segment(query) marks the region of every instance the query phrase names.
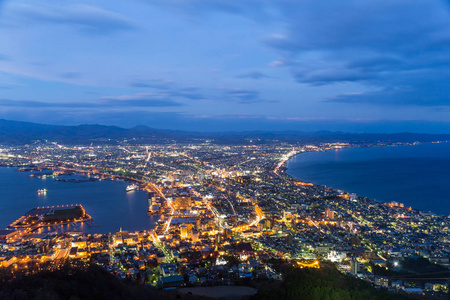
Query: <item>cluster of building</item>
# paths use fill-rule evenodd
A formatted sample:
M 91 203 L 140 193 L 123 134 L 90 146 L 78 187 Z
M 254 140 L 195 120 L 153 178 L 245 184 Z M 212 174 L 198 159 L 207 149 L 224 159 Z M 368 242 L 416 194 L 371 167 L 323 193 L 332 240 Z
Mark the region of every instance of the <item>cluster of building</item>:
M 334 263 L 341 270 L 371 282 L 377 286 L 413 293 L 422 293 L 426 290 L 448 292 L 449 279 L 417 282 L 380 276 L 373 272 L 373 266 L 400 270 L 402 261 L 413 258 L 424 258 L 431 263 L 449 267 L 450 241 L 449 233 L 450 216 L 422 212 L 397 203 L 383 203 L 331 188 L 300 181 L 285 174 L 285 162 L 292 156 L 302 152 L 327 150 L 352 146 L 343 143 L 312 145 L 273 144 L 225 146 L 204 141 L 196 144 L 137 146 L 126 145 L 108 146 L 66 146 L 53 143 L 38 144 L 25 147 L 1 147 L 0 160 L 3 165 L 23 165 L 49 169 L 56 171 L 86 172 L 105 177 L 118 177 L 139 183 L 149 194 L 148 213 L 161 215 L 155 228 L 132 233 L 123 231 L 107 235 L 89 235 L 73 232 L 58 234 L 30 232 L 14 239 L 7 238 L 8 232 L 1 232 L 2 248 L 0 260 L 2 266 L 17 269 L 38 270 L 44 261 L 55 266 L 66 258 L 94 261 L 121 278 L 133 278 L 149 284 L 165 287 L 185 285 L 224 284 L 247 278 L 282 278 L 271 268 L 270 259 L 281 259 L 292 262 L 295 266 L 320 268 L 322 264 Z

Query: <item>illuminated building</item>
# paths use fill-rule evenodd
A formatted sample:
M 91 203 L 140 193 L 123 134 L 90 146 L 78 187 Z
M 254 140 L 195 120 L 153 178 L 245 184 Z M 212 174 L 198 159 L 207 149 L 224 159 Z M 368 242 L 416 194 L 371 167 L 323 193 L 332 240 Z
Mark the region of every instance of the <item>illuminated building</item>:
M 274 225 L 274 220 L 272 219 L 265 219 L 264 222 L 264 228 L 267 229 L 272 229 Z
M 327 209 L 326 212 L 326 217 L 330 219 L 331 220 L 335 219 L 334 218 L 334 213 L 336 213 L 332 210 Z
M 191 197 L 178 197 L 173 201 L 173 205 L 175 209 L 189 209 L 192 203 Z
M 191 238 L 193 243 L 194 241 L 194 243 L 199 241 L 199 232 L 197 230 L 193 230 L 191 233 Z
M 356 258 L 352 258 L 350 262 L 350 272 L 354 274 L 356 274 L 360 271 L 360 267 L 359 263 Z
M 191 230 L 190 229 L 192 228 L 192 225 L 190 224 L 187 225 L 183 224 L 184 225 L 180 225 L 180 232 L 181 238 L 188 239 L 186 238 L 190 238 L 191 234 Z M 187 226 L 190 225 L 191 225 L 191 226 Z

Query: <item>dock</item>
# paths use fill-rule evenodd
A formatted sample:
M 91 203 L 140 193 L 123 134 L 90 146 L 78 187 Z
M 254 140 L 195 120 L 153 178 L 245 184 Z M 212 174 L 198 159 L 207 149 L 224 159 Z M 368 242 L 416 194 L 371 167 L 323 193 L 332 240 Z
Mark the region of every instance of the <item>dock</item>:
M 73 226 L 84 222 L 89 226 L 94 226 L 96 225 L 91 216 L 86 211 L 82 205 L 78 204 L 73 205 L 64 205 L 41 207 L 37 207 L 32 209 L 9 225 L 7 229 L 16 231 L 17 233 L 14 237 L 19 237 L 31 233 L 36 232 L 40 229 L 45 227 L 50 228 L 58 228 L 62 225 L 71 225 Z

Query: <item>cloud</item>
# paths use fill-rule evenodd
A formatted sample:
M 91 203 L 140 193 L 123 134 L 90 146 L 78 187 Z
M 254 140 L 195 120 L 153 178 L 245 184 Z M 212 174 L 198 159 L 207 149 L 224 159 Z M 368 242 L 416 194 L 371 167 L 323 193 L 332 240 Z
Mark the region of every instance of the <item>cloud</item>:
M 89 34 L 98 35 L 107 35 L 121 31 L 137 29 L 133 22 L 116 13 L 96 7 L 88 5 L 77 5 L 62 7 L 46 7 L 26 5 L 16 5 L 15 8 L 17 14 L 26 19 L 38 23 L 46 23 L 64 25 L 76 28 L 81 31 Z
M 422 77 L 426 78 L 426 75 L 419 76 L 415 79 L 409 79 L 408 81 L 411 85 L 392 88 L 390 87 L 375 91 L 351 94 L 344 94 L 325 100 L 329 102 L 345 103 L 356 104 L 360 103 L 367 104 L 390 105 L 404 105 L 425 106 L 446 107 L 450 107 L 450 99 L 446 96 L 450 94 L 450 85 L 446 79 L 450 74 L 442 74 L 442 78 L 435 78 L 431 77 L 424 79 Z
M 263 42 L 281 55 L 280 61 L 285 62 L 296 82 L 313 85 L 325 85 L 349 82 L 356 82 L 372 87 L 377 87 L 379 91 L 339 96 L 329 101 L 345 103 L 358 103 L 437 106 L 450 104 L 450 100 L 443 91 L 449 91 L 449 84 L 444 80 L 439 80 L 447 73 L 446 69 L 450 64 L 450 13 L 441 1 L 432 2 L 423 0 L 413 1 L 363 0 L 365 1 L 329 1 L 326 6 L 316 1 L 282 1 L 279 7 L 288 25 L 284 33 L 270 36 Z
M 270 77 L 261 72 L 257 71 L 252 71 L 254 72 L 250 72 L 242 74 L 236 77 L 241 78 L 248 78 L 257 80 L 258 79 L 268 78 Z
M 261 98 L 259 92 L 254 90 L 236 89 L 236 90 L 225 91 L 225 98 L 228 99 L 237 100 L 239 103 L 244 104 L 258 103 L 269 102 L 273 102 Z
M 154 92 L 153 95 L 161 97 L 167 97 L 169 98 L 174 97 L 178 97 L 185 98 L 193 100 L 198 100 L 205 99 L 205 96 L 200 92 L 198 88 L 192 87 L 180 87 L 176 85 L 172 80 L 166 80 L 155 79 L 151 80 L 143 80 L 135 81 L 130 84 L 130 87 L 155 89 L 158 92 Z
M 145 93 L 139 93 L 141 94 L 129 95 L 125 95 L 113 97 L 101 97 L 100 100 L 103 105 L 109 106 L 109 105 L 113 106 L 134 107 L 172 107 L 183 106 L 183 104 L 175 101 L 171 99 L 167 99 L 163 98 L 159 94 Z
M 193 87 L 180 87 L 174 82 L 170 80 L 153 79 L 151 80 L 140 80 L 134 81 L 129 85 L 132 87 L 149 89 L 154 90 L 147 95 L 157 98 L 184 98 L 192 100 L 202 100 L 225 101 L 236 101 L 241 104 L 272 102 L 261 98 L 259 92 L 255 90 L 241 89 L 216 90 L 209 96 L 204 95 L 199 88 Z M 269 77 L 260 72 L 249 72 L 238 77 L 257 79 L 267 77 Z
M 272 61 L 268 63 L 268 66 L 273 67 L 280 67 L 285 66 L 290 64 L 285 61 L 281 60 L 274 60 L 276 61 Z
M 293 78 L 299 83 L 317 86 L 356 82 L 365 86 L 372 90 L 377 87 L 376 97 L 364 95 L 353 95 L 349 98 L 345 95 L 337 99 L 356 102 L 359 96 L 362 103 L 395 103 L 403 105 L 418 104 L 423 100 L 423 105 L 447 105 L 450 101 L 446 95 L 438 90 L 448 91 L 446 81 L 430 82 L 426 76 L 437 77 L 450 66 L 450 16 L 449 1 L 409 0 L 351 0 L 347 1 L 331 0 L 324 3 L 314 0 L 267 0 L 263 1 L 247 0 L 236 1 L 216 0 L 177 0 L 157 1 L 146 0 L 150 3 L 160 5 L 199 17 L 213 13 L 224 13 L 233 14 L 253 20 L 276 23 L 277 32 L 272 33 L 262 40 L 263 44 L 280 56 L 267 65 L 274 67 L 283 67 L 289 69 Z M 243 78 L 259 79 L 263 77 L 256 74 L 243 74 Z M 250 94 L 240 96 L 243 101 L 250 101 L 256 97 Z M 413 87 L 424 80 L 428 85 L 420 84 L 420 91 Z M 422 98 L 412 95 L 411 89 L 419 93 Z M 375 101 L 378 97 L 390 100 Z
M 85 101 L 59 102 L 32 101 L 28 100 L 22 100 L 0 99 L 0 107 L 31 108 L 50 108 L 65 109 L 63 108 L 95 109 L 128 108 L 130 109 L 135 108 L 167 107 L 179 107 L 184 105 L 171 99 L 167 99 L 156 97 L 153 94 L 143 93 L 142 94 L 102 97 L 90 102 Z
M 298 68 L 293 67 L 292 72 L 297 81 L 303 83 L 308 83 L 312 85 L 324 85 L 336 82 L 350 82 L 365 81 L 374 78 L 375 74 L 369 74 L 362 72 L 359 70 L 352 70 L 336 68 L 327 68 L 312 70 L 300 67 Z
M 382 0 L 358 0 L 345 1 L 333 0 L 324 5 L 316 1 L 307 0 L 305 1 L 281 1 L 280 8 L 284 18 L 287 18 L 288 27 L 286 33 L 274 35 L 267 41 L 271 46 L 294 54 L 305 51 L 352 50 L 358 49 L 363 50 L 362 54 L 368 50 L 374 50 L 400 52 L 410 51 L 414 52 L 421 51 L 432 46 L 436 47 L 441 42 L 447 43 L 448 31 L 445 27 L 449 24 L 448 15 L 448 10 L 443 7 L 442 2 L 438 1 L 431 2 L 424 0 L 411 1 L 403 0 L 394 1 Z
M 198 100 L 205 99 L 205 97 L 200 93 L 198 88 L 197 88 L 191 87 L 193 88 L 182 88 L 175 90 L 171 90 L 167 92 L 170 97 L 182 97 L 194 100 Z
M 82 76 L 81 73 L 75 72 L 65 72 L 61 74 L 60 73 L 60 77 L 64 79 L 76 79 L 81 77 Z
M 58 103 L 54 103 L 38 101 L 22 100 L 1 99 L 0 100 L 0 108 L 10 107 L 19 108 L 35 108 L 56 107 L 62 107 L 63 105 L 64 104 Z M 65 108 L 66 107 L 70 107 L 66 104 Z
M 156 0 L 146 0 L 144 1 L 150 4 L 167 8 L 184 13 L 191 17 L 194 16 L 206 16 L 211 13 L 218 12 L 243 16 L 248 17 L 259 22 L 266 22 L 270 19 L 272 13 L 267 4 L 271 4 L 272 0 L 243 0 L 239 1 L 219 0 L 166 0 L 162 1 Z
M 150 79 L 148 80 L 137 80 L 130 83 L 130 87 L 145 88 L 166 89 L 173 83 L 171 80 L 154 79 Z

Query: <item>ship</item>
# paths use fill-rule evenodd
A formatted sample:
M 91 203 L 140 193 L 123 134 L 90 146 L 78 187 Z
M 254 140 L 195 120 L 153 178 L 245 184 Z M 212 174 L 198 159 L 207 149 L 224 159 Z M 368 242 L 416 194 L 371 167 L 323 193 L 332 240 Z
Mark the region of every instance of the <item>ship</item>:
M 47 191 L 47 189 L 43 188 L 45 189 L 38 189 L 37 191 L 38 195 L 46 195 Z
M 132 185 L 128 185 L 126 188 L 126 191 L 129 192 L 135 190 L 136 190 L 140 187 L 139 186 L 135 184 L 130 184 Z

